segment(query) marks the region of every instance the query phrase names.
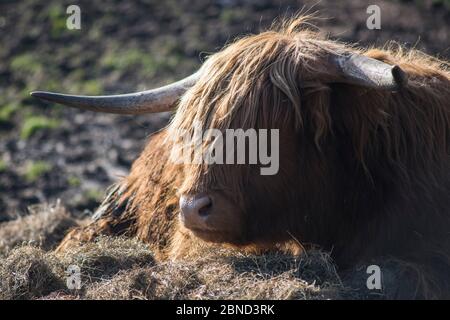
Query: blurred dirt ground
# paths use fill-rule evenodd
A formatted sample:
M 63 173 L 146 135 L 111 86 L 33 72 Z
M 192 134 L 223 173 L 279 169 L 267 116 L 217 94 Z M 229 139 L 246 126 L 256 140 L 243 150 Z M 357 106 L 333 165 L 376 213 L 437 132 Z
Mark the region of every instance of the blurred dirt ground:
M 62 255 L 51 252 L 70 227 L 84 223 L 100 201 L 107 187 L 127 172 L 150 134 L 167 123 L 169 115 L 119 116 L 86 112 L 42 103 L 29 98 L 29 92 L 38 89 L 88 94 L 119 93 L 140 90 L 167 83 L 193 72 L 208 53 L 215 52 L 235 37 L 265 29 L 278 17 L 288 16 L 305 7 L 318 12 L 322 18 L 316 24 L 335 38 L 365 45 L 382 45 L 390 39 L 444 58 L 450 57 L 450 0 L 374 1 L 215 0 L 121 1 L 78 1 L 82 15 L 82 30 L 67 30 L 65 8 L 73 1 L 2 0 L 0 7 L 0 299 L 176 299 L 180 298 L 211 299 L 228 298 L 313 299 L 376 298 L 383 297 L 378 293 L 368 293 L 347 285 L 337 276 L 336 269 L 326 252 L 314 251 L 303 257 L 296 258 L 274 254 L 255 256 L 205 246 L 200 255 L 188 261 L 157 262 L 146 245 L 132 239 L 104 238 Z M 78 264 L 82 271 L 82 290 L 68 291 L 66 284 L 66 269 L 69 264 Z M 367 5 L 376 4 L 381 8 L 381 30 L 366 29 Z M 360 269 L 360 277 L 365 276 L 365 269 Z
M 86 0 L 77 2 L 81 9 L 81 30 L 67 30 L 65 9 L 72 1 L 42 1 L 38 0 L 0 1 L 0 221 L 6 221 L 27 213 L 28 205 L 61 199 L 70 212 L 80 215 L 95 208 L 108 185 L 127 173 L 132 162 L 138 155 L 148 135 L 165 125 L 169 115 L 119 116 L 87 112 L 41 103 L 29 97 L 29 91 L 40 89 L 88 94 L 129 92 L 159 85 L 185 76 L 197 68 L 206 54 L 216 51 L 237 36 L 265 29 L 278 17 L 287 16 L 302 9 L 320 12 L 317 24 L 334 37 L 345 41 L 358 42 L 362 45 L 383 44 L 389 40 L 395 40 L 409 47 L 414 46 L 432 54 L 448 57 L 450 33 L 450 0 L 382 1 L 351 0 L 347 1 L 231 0 L 106 1 L 96 2 Z M 371 3 L 381 7 L 381 30 L 366 29 L 367 7 Z

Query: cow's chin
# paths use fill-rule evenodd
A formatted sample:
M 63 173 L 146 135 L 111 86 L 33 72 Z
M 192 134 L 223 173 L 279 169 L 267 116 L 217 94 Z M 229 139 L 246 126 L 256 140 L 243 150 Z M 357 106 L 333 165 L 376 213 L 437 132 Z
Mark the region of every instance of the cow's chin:
M 221 243 L 229 241 L 231 237 L 228 233 L 214 230 L 191 229 L 190 229 L 189 229 L 193 235 L 202 240 L 208 242 L 217 243 Z
M 194 236 L 204 241 L 214 243 L 226 243 L 236 245 L 242 245 L 243 243 L 242 239 L 238 235 L 225 231 L 218 230 L 200 229 L 196 228 L 192 229 L 187 228 Z

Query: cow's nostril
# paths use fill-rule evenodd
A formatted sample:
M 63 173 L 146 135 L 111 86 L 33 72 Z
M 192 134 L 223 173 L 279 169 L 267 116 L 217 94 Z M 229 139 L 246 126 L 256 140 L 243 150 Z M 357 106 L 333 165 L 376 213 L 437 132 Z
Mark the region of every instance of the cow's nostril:
M 204 194 L 199 194 L 194 196 L 181 196 L 180 201 L 180 208 L 182 221 L 188 226 L 197 227 L 201 227 L 205 222 L 204 218 L 205 218 L 212 213 L 212 201 L 210 197 Z
M 201 216 L 206 216 L 210 214 L 211 213 L 212 203 L 211 199 L 209 199 L 209 203 L 206 204 L 198 210 L 198 214 Z

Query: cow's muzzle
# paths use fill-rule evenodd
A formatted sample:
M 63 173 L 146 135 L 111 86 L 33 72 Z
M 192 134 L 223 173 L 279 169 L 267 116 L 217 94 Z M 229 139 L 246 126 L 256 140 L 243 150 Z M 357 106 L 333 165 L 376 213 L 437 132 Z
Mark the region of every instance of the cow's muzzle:
M 201 239 L 212 242 L 227 242 L 234 243 L 241 235 L 241 213 L 233 203 L 229 199 L 219 192 L 212 192 L 208 193 L 186 194 L 180 196 L 180 221 L 183 226 L 191 231 Z
M 180 197 L 180 217 L 181 221 L 186 228 L 191 229 L 211 229 L 208 222 L 210 215 L 212 211 L 212 202 L 211 198 L 207 195 L 202 193 L 192 196 L 186 196 L 184 195 Z

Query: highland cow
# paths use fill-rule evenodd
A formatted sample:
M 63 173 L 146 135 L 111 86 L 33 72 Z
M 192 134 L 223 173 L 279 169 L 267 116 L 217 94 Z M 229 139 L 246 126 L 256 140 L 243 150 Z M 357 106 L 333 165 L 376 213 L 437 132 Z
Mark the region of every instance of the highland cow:
M 188 254 L 197 239 L 253 250 L 288 249 L 297 253 L 313 245 L 330 251 L 341 271 L 381 261 L 398 261 L 397 280 L 404 286 L 393 294 L 400 297 L 450 298 L 450 73 L 447 63 L 415 50 L 407 50 L 392 45 L 382 49 L 363 49 L 330 40 L 304 24 L 305 18 L 297 18 L 262 33 L 241 38 L 208 58 L 198 72 L 183 80 L 162 88 L 126 95 L 91 97 L 41 92 L 31 93 L 35 97 L 83 109 L 124 114 L 138 114 L 177 109 L 167 128 L 153 135 L 126 178 L 115 185 L 96 213 L 91 225 L 71 231 L 60 246 L 59 251 L 80 241 L 90 241 L 99 234 L 134 236 L 149 243 L 162 258 L 171 258 Z M 259 175 L 260 164 L 174 164 L 169 159 L 172 143 L 170 137 L 180 128 L 191 132 L 193 121 L 200 122 L 204 129 L 213 128 L 222 131 L 231 128 L 279 129 L 279 170 L 274 176 Z

